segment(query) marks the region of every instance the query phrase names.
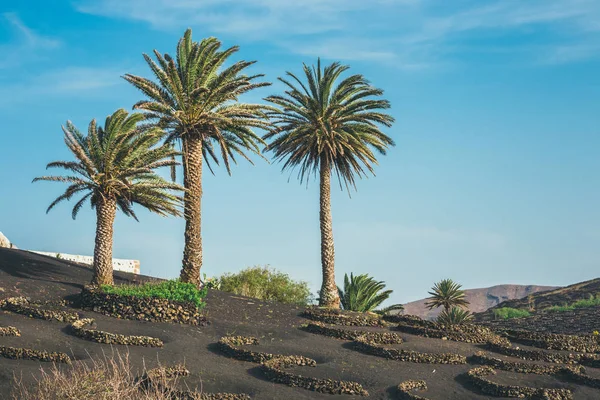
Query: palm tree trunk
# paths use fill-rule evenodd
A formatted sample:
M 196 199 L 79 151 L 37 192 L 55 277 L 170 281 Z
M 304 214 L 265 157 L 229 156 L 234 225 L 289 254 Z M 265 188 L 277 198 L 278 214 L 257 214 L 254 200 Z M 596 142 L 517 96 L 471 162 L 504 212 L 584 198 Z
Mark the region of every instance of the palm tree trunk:
M 200 137 L 191 135 L 183 138 L 183 150 L 184 186 L 186 190 L 184 197 L 184 216 L 186 221 L 185 228 L 185 241 L 182 268 L 180 276 L 181 281 L 191 283 L 200 286 L 200 271 L 202 264 L 201 212 L 202 182 L 202 169 L 203 165 L 202 146 L 202 141 Z
M 334 245 L 331 210 L 331 170 L 328 163 L 322 160 L 320 168 L 320 219 L 321 241 L 321 258 L 323 279 L 320 294 L 320 306 L 332 308 L 340 308 L 340 300 L 337 287 L 335 280 L 334 261 L 335 256 L 334 251 Z
M 113 245 L 113 227 L 116 214 L 117 204 L 115 198 L 105 198 L 100 196 L 96 204 L 97 223 L 95 240 L 94 257 L 93 261 L 94 271 L 92 282 L 93 285 L 113 285 L 113 280 L 112 247 Z

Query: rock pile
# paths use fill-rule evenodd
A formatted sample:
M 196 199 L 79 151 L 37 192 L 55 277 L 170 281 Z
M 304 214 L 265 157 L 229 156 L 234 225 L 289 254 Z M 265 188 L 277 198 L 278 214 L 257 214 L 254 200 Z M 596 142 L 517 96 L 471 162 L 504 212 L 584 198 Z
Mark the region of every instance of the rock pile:
M 10 326 L 6 327 L 0 327 L 0 336 L 20 336 L 20 332 L 17 328 Z
M 301 316 L 305 318 L 324 323 L 349 326 L 363 326 L 382 327 L 387 325 L 387 323 L 377 315 L 371 315 L 363 313 L 350 312 L 332 309 L 324 309 L 313 307 L 311 307 L 302 312 Z
M 152 347 L 162 347 L 164 343 L 160 339 L 152 337 L 146 336 L 122 335 L 86 328 L 87 325 L 91 325 L 94 323 L 94 319 L 88 318 L 75 321 L 71 324 L 70 328 L 74 335 L 86 340 L 106 344 L 111 344 L 130 345 Z
M 491 396 L 498 397 L 525 398 L 536 399 L 559 400 L 573 400 L 573 393 L 567 389 L 552 389 L 534 388 L 522 386 L 501 385 L 488 380 L 487 376 L 496 374 L 495 370 L 487 366 L 470 369 L 466 374 L 469 382 L 478 388 L 484 393 Z
M 423 353 L 414 351 L 397 349 L 395 348 L 382 347 L 375 341 L 367 336 L 360 336 L 352 344 L 353 349 L 363 353 L 394 360 L 418 363 L 443 364 L 466 364 L 466 357 L 458 354 L 450 353 Z
M 412 395 L 411 391 L 418 390 L 423 391 L 427 390 L 427 386 L 425 380 L 408 380 L 399 384 L 397 388 L 398 392 L 398 400 L 428 400 L 427 398 L 413 394 Z
M 403 339 L 398 334 L 391 332 L 382 332 L 360 331 L 341 329 L 324 325 L 323 323 L 316 322 L 314 323 L 310 323 L 300 327 L 301 329 L 311 333 L 317 334 L 343 340 L 348 340 L 352 341 L 362 336 L 380 344 L 399 344 L 403 343 Z
M 261 368 L 267 377 L 274 382 L 281 383 L 294 387 L 301 387 L 305 389 L 323 393 L 338 394 L 352 394 L 369 395 L 359 383 L 348 381 L 339 381 L 335 380 L 306 377 L 293 374 L 283 370 L 293 366 L 309 366 L 314 367 L 317 365 L 316 361 L 310 358 L 302 356 L 289 356 L 277 355 L 269 353 L 258 352 L 242 349 L 241 346 L 248 345 L 259 345 L 259 340 L 253 337 L 237 336 L 225 336 L 220 339 L 218 343 L 219 349 L 227 356 L 243 361 L 247 361 L 261 364 Z
M 19 348 L 0 346 L 0 356 L 6 358 L 13 359 L 36 360 L 34 361 L 53 362 L 71 364 L 71 359 L 67 354 L 58 352 L 50 352 L 24 348 Z
M 600 353 L 600 336 L 596 335 L 585 335 L 579 336 L 575 335 L 557 334 L 519 330 L 507 330 L 502 332 L 513 342 L 551 350 L 558 350 L 573 351 L 585 353 Z
M 160 367 L 152 369 L 145 373 L 140 379 L 142 385 L 147 388 L 153 386 L 162 390 L 164 389 L 164 384 L 169 381 L 180 377 L 189 375 L 189 370 L 182 365 L 178 365 L 171 367 Z M 201 393 L 194 391 L 183 391 L 179 390 L 173 391 L 172 390 L 167 393 L 175 400 L 250 400 L 250 396 L 246 394 L 222 393 Z
M 410 316 L 413 318 L 401 321 L 397 326 L 396 329 L 402 332 L 429 338 L 437 338 L 468 343 L 487 343 L 490 339 L 503 340 L 488 328 L 477 324 L 468 324 L 446 325 L 428 321 L 422 320 L 417 317 Z
M 11 297 L 0 301 L 0 309 L 24 315 L 33 318 L 47 320 L 55 320 L 61 322 L 72 322 L 80 318 L 77 313 L 57 310 L 44 309 L 33 305 L 27 298 L 21 297 Z
M 284 369 L 296 366 L 316 366 L 316 361 L 300 356 L 277 356 L 263 363 L 261 367 L 267 377 L 275 382 L 285 384 L 292 387 L 298 387 L 322 393 L 335 394 L 343 394 L 368 396 L 368 392 L 359 383 L 350 381 L 341 381 L 337 380 L 316 378 L 288 373 Z

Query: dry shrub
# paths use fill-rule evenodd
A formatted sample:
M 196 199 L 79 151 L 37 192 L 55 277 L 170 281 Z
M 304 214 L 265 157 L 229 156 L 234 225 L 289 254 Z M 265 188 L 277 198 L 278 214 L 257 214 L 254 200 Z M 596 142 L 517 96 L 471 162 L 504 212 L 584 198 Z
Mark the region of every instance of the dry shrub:
M 16 377 L 12 396 L 14 400 L 79 400 L 83 399 L 106 400 L 171 400 L 177 396 L 177 389 L 178 377 L 166 372 L 164 367 L 159 367 L 153 375 L 152 384 L 150 385 L 140 377 L 145 375 L 146 370 L 138 372 L 133 370 L 128 353 L 122 354 L 114 350 L 111 355 L 89 362 L 79 362 L 67 367 L 55 365 L 48 370 L 41 369 L 41 373 L 34 384 L 29 385 L 23 382 L 21 378 Z M 201 398 L 198 393 L 197 399 Z

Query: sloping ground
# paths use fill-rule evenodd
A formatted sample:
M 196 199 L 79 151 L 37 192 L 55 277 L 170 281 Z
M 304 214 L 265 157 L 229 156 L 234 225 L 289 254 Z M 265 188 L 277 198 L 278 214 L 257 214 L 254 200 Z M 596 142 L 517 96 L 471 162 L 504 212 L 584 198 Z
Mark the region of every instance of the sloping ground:
M 485 288 L 469 289 L 465 290 L 466 299 L 470 303 L 468 308 L 471 312 L 476 313 L 482 312 L 503 302 L 509 300 L 524 298 L 531 294 L 556 289 L 556 287 L 548 286 L 524 285 L 516 285 L 506 284 Z M 430 310 L 425 305 L 427 298 L 404 304 L 405 314 L 418 316 L 424 319 L 433 320 L 441 312 L 441 308 Z
M 482 322 L 495 329 L 512 329 L 561 334 L 590 334 L 596 331 L 600 331 L 600 307 L 591 307 L 589 308 L 581 308 L 570 311 L 561 312 L 535 313 L 530 317 L 509 319 L 505 320 L 494 320 Z
M 582 299 L 586 299 L 591 295 L 595 295 L 600 294 L 600 278 L 582 282 L 549 291 L 537 293 L 533 295 L 533 302 L 535 310 L 540 311 L 551 306 L 558 305 L 569 304 Z M 477 320 L 493 320 L 493 308 L 508 307 L 522 309 L 529 309 L 529 298 L 520 299 L 509 300 L 476 315 Z
M 429 389 L 419 394 L 430 400 L 490 399 L 487 395 L 465 382 L 465 373 L 475 366 L 471 364 L 449 365 L 404 362 L 361 353 L 352 348 L 349 342 L 306 332 L 299 328 L 308 321 L 299 315 L 302 310 L 293 306 L 267 303 L 211 290 L 207 298 L 207 315 L 212 324 L 205 327 L 123 320 L 112 318 L 92 312 L 70 309 L 81 317 L 94 318 L 98 329 L 126 335 L 144 335 L 161 339 L 165 343 L 163 348 L 109 345 L 87 341 L 72 335 L 64 322 L 40 320 L 9 312 L 0 312 L 0 327 L 13 326 L 21 331 L 21 337 L 0 336 L 0 345 L 64 352 L 72 356 L 75 364 L 116 351 L 129 352 L 133 364 L 139 369 L 144 364 L 151 369 L 159 360 L 164 366 L 184 362 L 191 373 L 183 382 L 190 388 L 201 388 L 206 392 L 248 393 L 253 399 L 353 399 L 361 396 L 324 394 L 274 383 L 266 379 L 258 364 L 225 357 L 217 344 L 220 338 L 227 335 L 254 336 L 261 342 L 251 350 L 286 355 L 300 355 L 314 359 L 317 367 L 295 367 L 285 371 L 305 376 L 359 382 L 368 392 L 371 399 L 398 399 L 397 385 L 407 380 L 425 380 Z M 91 278 L 91 270 L 78 265 L 20 251 L 0 249 L 0 299 L 17 294 L 41 301 L 54 301 L 74 297 Z M 552 376 L 505 372 L 499 372 L 488 379 L 501 383 L 534 387 L 567 388 L 573 390 L 575 400 L 600 399 L 600 390 L 560 380 Z M 482 349 L 482 345 L 426 338 L 412 334 L 399 333 L 405 343 L 387 346 L 398 349 L 432 353 L 452 353 L 469 356 Z M 24 360 L 14 360 L 0 357 L 0 398 L 8 398 L 14 375 L 32 383 L 42 367 L 49 368 L 49 363 Z M 148 279 L 118 272 L 117 283 Z M 347 326 L 342 329 L 388 332 L 393 328 L 360 328 Z M 600 368 L 587 368 L 590 377 L 600 378 Z M 496 357 L 515 362 L 524 360 L 492 354 Z

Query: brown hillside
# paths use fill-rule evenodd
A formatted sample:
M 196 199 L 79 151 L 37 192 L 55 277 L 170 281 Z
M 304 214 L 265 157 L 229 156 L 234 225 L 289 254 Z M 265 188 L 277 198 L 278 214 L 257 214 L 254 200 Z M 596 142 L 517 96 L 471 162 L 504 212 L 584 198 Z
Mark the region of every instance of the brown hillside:
M 482 312 L 503 302 L 509 300 L 524 298 L 531 294 L 554 289 L 557 287 L 546 286 L 526 285 L 516 285 L 506 284 L 485 288 L 469 289 L 465 290 L 467 300 L 470 302 L 469 310 L 475 313 Z M 430 310 L 425 306 L 426 298 L 403 305 L 405 309 L 405 314 L 416 315 L 425 319 L 434 319 L 440 313 L 441 309 Z
M 551 306 L 558 305 L 569 304 L 582 299 L 587 299 L 591 295 L 596 295 L 600 294 L 600 278 L 582 282 L 533 295 L 533 301 L 535 310 L 539 311 Z M 508 300 L 497 306 L 495 306 L 478 315 L 477 319 L 481 320 L 490 319 L 493 314 L 493 308 L 502 307 L 508 307 L 520 309 L 527 309 L 529 302 L 527 298 Z

